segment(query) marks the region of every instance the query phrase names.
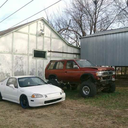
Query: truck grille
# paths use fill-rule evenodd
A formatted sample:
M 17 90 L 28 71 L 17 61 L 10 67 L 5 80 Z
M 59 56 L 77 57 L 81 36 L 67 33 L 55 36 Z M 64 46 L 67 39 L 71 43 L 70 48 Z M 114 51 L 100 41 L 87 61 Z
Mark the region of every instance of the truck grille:
M 59 99 L 50 100 L 43 102 L 46 104 L 58 101 L 62 99 L 63 98 L 57 98 Z
M 113 75 L 113 71 L 105 71 L 105 73 L 104 71 L 102 75 L 105 76 Z

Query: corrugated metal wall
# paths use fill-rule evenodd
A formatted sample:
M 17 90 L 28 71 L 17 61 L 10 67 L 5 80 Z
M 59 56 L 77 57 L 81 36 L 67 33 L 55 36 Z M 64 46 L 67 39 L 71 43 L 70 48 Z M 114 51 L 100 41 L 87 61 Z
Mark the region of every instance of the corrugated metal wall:
M 81 39 L 81 59 L 86 59 L 97 65 L 108 66 L 128 66 L 128 30 L 126 33 L 126 31 L 121 33 L 120 34 L 119 31 L 115 33 L 104 34 L 98 35 L 95 36 L 95 35 L 87 37 Z

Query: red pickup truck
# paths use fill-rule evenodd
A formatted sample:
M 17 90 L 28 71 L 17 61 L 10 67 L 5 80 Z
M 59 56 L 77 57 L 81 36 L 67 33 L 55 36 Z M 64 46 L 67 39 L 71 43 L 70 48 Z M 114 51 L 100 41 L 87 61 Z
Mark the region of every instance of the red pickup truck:
M 45 70 L 45 76 L 49 81 L 47 82 L 55 85 L 57 86 L 62 84 L 58 84 L 61 83 L 65 84 L 69 87 L 73 89 L 77 88 L 78 85 L 80 85 L 80 94 L 84 97 L 91 97 L 95 96 L 98 90 L 101 90 L 107 92 L 114 92 L 116 87 L 114 82 L 115 80 L 115 73 L 114 68 L 108 67 L 97 67 L 90 63 L 89 61 L 85 60 L 76 60 L 72 59 L 74 60 L 51 60 L 47 66 Z

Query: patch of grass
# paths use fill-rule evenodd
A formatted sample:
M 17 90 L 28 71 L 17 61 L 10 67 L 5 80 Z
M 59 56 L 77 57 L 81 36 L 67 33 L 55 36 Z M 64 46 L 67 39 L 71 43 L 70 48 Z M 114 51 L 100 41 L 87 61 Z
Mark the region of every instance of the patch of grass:
M 95 97 L 87 98 L 83 98 L 79 95 L 79 91 L 78 90 L 72 91 L 66 91 L 67 99 L 70 98 L 68 99 L 77 100 L 83 102 L 86 104 L 99 107 L 110 109 L 127 109 L 128 107 L 128 87 L 117 87 L 116 92 L 112 93 L 105 93 L 99 92 Z

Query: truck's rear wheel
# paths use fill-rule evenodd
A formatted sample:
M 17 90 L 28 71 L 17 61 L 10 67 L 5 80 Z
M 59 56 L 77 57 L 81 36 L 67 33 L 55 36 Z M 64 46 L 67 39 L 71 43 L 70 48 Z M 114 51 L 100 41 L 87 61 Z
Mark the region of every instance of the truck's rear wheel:
M 94 97 L 96 94 L 96 85 L 94 83 L 90 82 L 83 82 L 80 87 L 80 93 L 82 96 L 83 97 Z

